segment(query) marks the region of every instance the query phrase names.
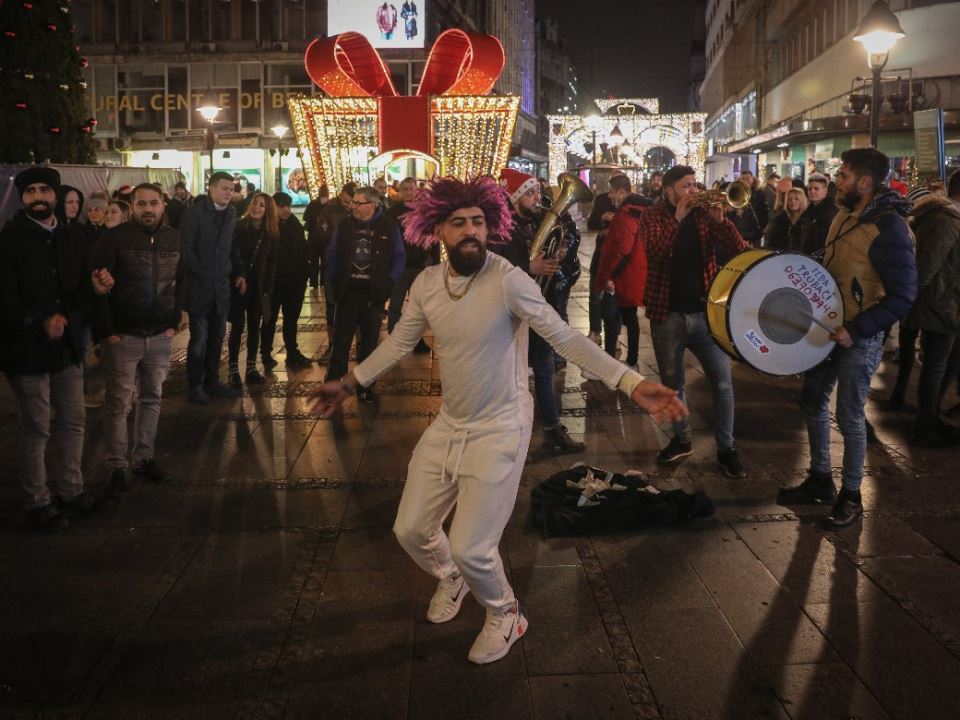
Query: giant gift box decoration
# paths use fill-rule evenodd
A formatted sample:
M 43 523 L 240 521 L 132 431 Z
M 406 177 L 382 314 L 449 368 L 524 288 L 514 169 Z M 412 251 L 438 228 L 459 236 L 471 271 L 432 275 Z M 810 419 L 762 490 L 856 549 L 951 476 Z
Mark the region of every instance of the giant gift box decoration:
M 352 31 L 310 43 L 305 56 L 306 70 L 313 81 L 327 97 L 293 97 L 288 104 L 298 144 L 304 150 L 302 160 L 310 194 L 316 198 L 321 184 L 328 184 L 332 194 L 366 168 L 372 157 L 392 153 L 393 157 L 424 156 L 437 163 L 440 174 L 467 177 L 478 174 L 495 174 L 506 165 L 519 104 L 517 96 L 488 96 L 501 72 L 505 61 L 503 48 L 497 37 L 449 29 L 440 35 L 430 52 L 416 96 L 399 96 L 381 57 L 365 37 Z

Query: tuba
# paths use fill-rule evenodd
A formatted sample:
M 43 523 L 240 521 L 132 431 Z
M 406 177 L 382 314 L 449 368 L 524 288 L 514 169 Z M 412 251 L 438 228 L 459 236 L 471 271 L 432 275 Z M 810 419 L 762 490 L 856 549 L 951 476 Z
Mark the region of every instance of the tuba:
M 542 252 L 546 258 L 555 258 L 559 256 L 563 237 L 562 229 L 560 225 L 561 216 L 574 204 L 578 202 L 590 202 L 594 197 L 593 191 L 573 173 L 565 172 L 560 175 L 561 183 L 560 192 L 551 208 L 545 208 L 545 217 L 538 229 L 531 246 L 530 255 L 531 261 Z M 538 276 L 537 281 L 545 293 L 551 281 L 551 276 Z
M 707 208 L 728 205 L 738 210 L 749 204 L 752 194 L 751 188 L 741 181 L 736 180 L 729 183 L 725 190 L 714 189 L 698 192 L 691 202 L 691 207 Z

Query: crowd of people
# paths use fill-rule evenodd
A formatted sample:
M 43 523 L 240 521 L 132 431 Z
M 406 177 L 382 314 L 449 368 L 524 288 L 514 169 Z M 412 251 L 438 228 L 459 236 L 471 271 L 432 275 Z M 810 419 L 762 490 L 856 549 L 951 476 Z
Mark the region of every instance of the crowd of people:
M 769 173 L 763 185 L 747 170 L 737 178 L 751 191 L 740 208 L 725 204 L 699 184 L 693 167 L 675 166 L 650 178 L 639 193 L 624 174 L 610 177 L 609 190 L 596 198 L 586 226 L 598 233 L 589 268 L 589 332 L 571 330 L 566 312 L 571 290 L 580 277 L 580 231 L 565 209 L 549 210 L 554 198 L 541 180 L 513 169 L 469 180 L 407 178 L 390 188 L 382 178 L 369 187 L 346 183 L 332 199 L 321 193 L 298 221 L 287 193 L 240 192 L 233 175 L 215 171 L 198 199 L 179 184 L 170 196 L 150 182 L 121 189 L 111 199 L 62 185 L 55 169 L 33 166 L 15 177 L 23 208 L 0 232 L 0 318 L 5 338 L 0 363 L 18 402 L 19 469 L 27 500 L 26 527 L 48 533 L 102 509 L 128 489 L 130 472 L 159 483 L 172 476 L 154 457 L 163 387 L 170 368 L 172 341 L 188 315 L 187 374 L 190 403 L 206 405 L 266 382 L 273 369 L 276 326 L 281 314 L 286 366 L 296 372 L 315 362 L 300 350 L 296 331 L 306 293 L 324 294 L 327 344 L 316 349 L 317 362 L 328 365 L 316 412 L 329 417 L 350 394 L 375 404 L 374 382 L 409 352 L 437 352 L 443 388 L 443 408 L 414 451 L 394 531 L 407 552 L 440 582 L 427 615 L 433 623 L 452 620 L 468 590 L 487 608 L 487 620 L 468 657 L 477 663 L 503 657 L 528 627 L 495 550 L 515 499 L 536 411 L 543 424 L 542 448 L 562 454 L 586 449 L 560 422 L 554 378 L 569 360 L 671 426 L 670 440 L 657 454 L 658 463 L 677 466 L 693 453 L 685 396 L 684 357 L 688 349 L 701 365 L 711 389 L 717 465 L 731 479 L 748 475 L 734 442 L 735 399 L 730 359 L 712 339 L 706 317 L 706 291 L 724 263 L 751 246 L 811 255 L 833 276 L 844 299 L 844 317 L 829 336 L 837 345 L 829 360 L 804 374 L 801 403 L 810 445 L 810 471 L 800 486 L 780 490 L 780 503 L 830 503 L 827 528 L 847 527 L 863 514 L 860 493 L 868 430 L 864 409 L 871 377 L 879 365 L 886 333 L 900 321 L 900 375 L 890 405 L 902 407 L 918 338 L 923 352 L 915 441 L 938 446 L 960 445 L 957 431 L 940 416 L 940 401 L 960 370 L 960 172 L 943 187 L 917 186 L 904 195 L 888 186 L 889 160 L 875 149 L 845 151 L 835 178 L 813 173 L 805 185 Z M 97 498 L 84 490 L 81 468 L 84 430 L 84 367 L 90 342 L 98 343 L 106 384 L 103 426 L 109 482 Z M 661 384 L 642 379 L 639 365 L 640 308 L 648 320 Z M 831 474 L 829 404 L 833 391 L 844 450 L 839 492 Z M 456 502 L 459 509 L 448 539 L 441 524 Z M 47 470 L 47 441 L 56 442 L 58 462 Z M 226 382 L 220 376 L 224 337 L 229 355 Z M 626 353 L 622 363 L 619 337 L 626 328 Z M 433 349 L 423 339 L 428 327 L 436 341 Z M 348 363 L 356 340 L 357 365 Z M 131 410 L 135 437 L 127 438 Z

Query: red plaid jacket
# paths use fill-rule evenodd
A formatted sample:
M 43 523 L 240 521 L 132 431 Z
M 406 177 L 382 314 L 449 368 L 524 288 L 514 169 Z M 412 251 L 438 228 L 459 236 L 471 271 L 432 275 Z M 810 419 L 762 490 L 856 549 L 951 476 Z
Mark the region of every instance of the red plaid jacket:
M 672 210 L 662 200 L 640 217 L 640 232 L 645 242 L 648 264 L 647 284 L 644 297 L 647 318 L 653 323 L 665 322 L 669 312 L 671 264 L 674 246 L 679 225 Z M 703 286 L 705 295 L 720 266 L 734 255 L 751 247 L 741 236 L 732 222 L 725 218 L 722 223 L 713 223 L 709 221 L 705 212 L 695 209 L 703 263 Z

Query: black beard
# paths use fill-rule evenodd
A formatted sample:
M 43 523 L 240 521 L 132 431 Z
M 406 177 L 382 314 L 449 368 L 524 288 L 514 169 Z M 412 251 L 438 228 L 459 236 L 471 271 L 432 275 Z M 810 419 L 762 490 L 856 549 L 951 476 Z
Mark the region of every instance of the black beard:
M 447 248 L 448 259 L 451 266 L 458 275 L 465 276 L 471 275 L 479 271 L 482 267 L 485 261 L 487 249 L 474 238 L 465 238 L 452 248 Z M 474 254 L 465 255 L 463 252 L 463 247 L 465 243 L 477 243 L 479 247 L 479 251 Z
M 862 196 L 856 188 L 847 192 L 841 200 L 839 193 L 837 194 L 836 201 L 837 206 L 852 212 Z
M 141 229 L 146 232 L 152 232 L 156 230 L 160 223 L 159 217 L 155 217 L 152 224 L 148 224 L 141 219 L 140 218 L 132 217 L 132 221 Z
M 42 202 L 36 202 L 25 208 L 26 214 L 31 218 L 35 220 L 47 220 L 52 216 L 54 211 L 52 206 L 50 204 Z M 43 210 L 37 210 L 38 206 L 44 208 Z

